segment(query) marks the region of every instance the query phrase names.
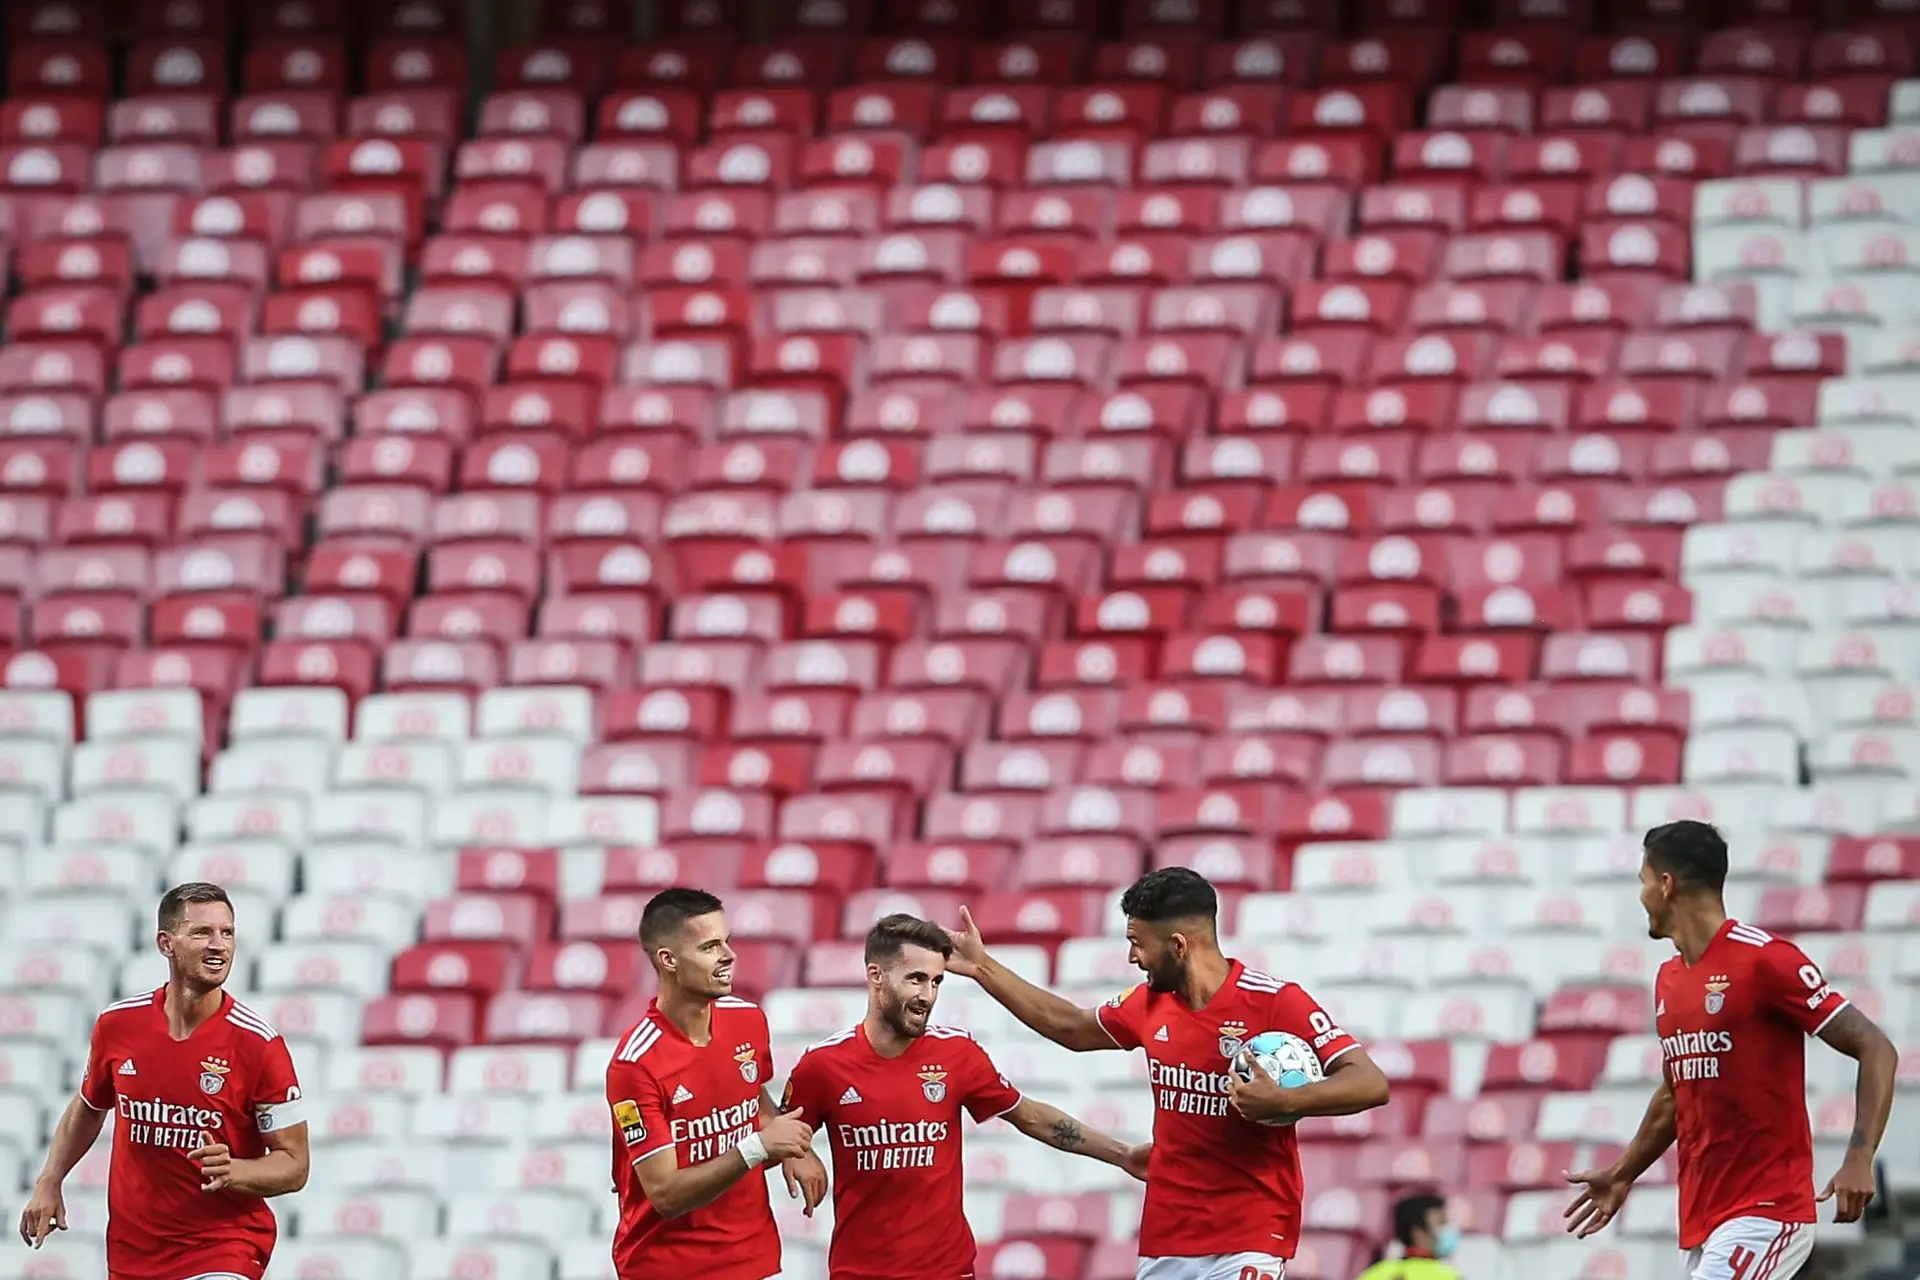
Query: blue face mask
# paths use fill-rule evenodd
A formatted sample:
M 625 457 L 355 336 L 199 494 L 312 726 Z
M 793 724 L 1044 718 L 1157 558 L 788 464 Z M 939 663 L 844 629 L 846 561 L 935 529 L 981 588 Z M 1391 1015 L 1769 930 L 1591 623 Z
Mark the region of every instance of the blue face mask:
M 1451 1224 L 1442 1225 L 1434 1238 L 1434 1252 L 1435 1258 L 1444 1259 L 1451 1257 L 1456 1251 L 1460 1242 L 1459 1228 Z

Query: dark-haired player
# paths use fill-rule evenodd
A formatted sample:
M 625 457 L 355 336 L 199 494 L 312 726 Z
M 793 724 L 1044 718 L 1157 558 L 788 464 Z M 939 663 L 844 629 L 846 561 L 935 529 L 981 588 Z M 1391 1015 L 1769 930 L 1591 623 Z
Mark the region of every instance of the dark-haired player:
M 757 1005 L 732 995 L 734 957 L 721 901 L 707 892 L 677 886 L 655 894 L 643 910 L 639 936 L 658 977 L 658 994 L 643 1017 L 620 1040 L 607 1069 L 607 1097 L 615 1126 L 613 1176 L 621 1213 L 612 1251 L 620 1280 L 768 1280 L 780 1273 L 780 1246 L 763 1177 L 755 1171 L 769 1160 L 783 1164 L 791 1193 L 805 1192 L 808 1213 L 825 1193 L 825 1170 L 810 1149 L 812 1129 L 799 1111 L 777 1116 L 767 1086 L 773 1071 L 767 1020 Z
M 875 923 L 865 944 L 869 1003 L 863 1022 L 807 1049 L 789 1076 L 784 1104 L 819 1119 L 833 1151 L 835 1223 L 829 1258 L 829 1280 L 968 1280 L 973 1274 L 975 1243 L 963 1213 L 961 1109 L 980 1122 L 997 1116 L 1035 1140 L 1145 1176 L 1150 1144 L 1131 1146 L 1084 1126 L 1051 1105 L 1023 1096 L 998 1072 L 982 1047 L 963 1030 L 929 1024 L 952 947 L 945 930 L 930 922 L 897 913 Z
M 1182 867 L 1149 872 L 1122 895 L 1130 958 L 1148 980 L 1096 1009 L 1084 1009 L 1028 983 L 993 960 L 969 914 L 953 939 L 951 970 L 973 978 L 1028 1027 L 1072 1051 L 1143 1048 L 1147 1053 L 1156 1112 L 1140 1236 L 1139 1280 L 1281 1280 L 1298 1243 L 1303 1191 L 1294 1128 L 1258 1123 L 1285 1117 L 1336 1116 L 1362 1112 L 1387 1102 L 1389 1082 L 1363 1050 L 1303 989 L 1223 956 L 1216 933 L 1217 895 L 1208 880 Z M 1251 1083 L 1240 1083 L 1228 1071 L 1247 1039 L 1269 1029 L 1290 1032 L 1310 1044 L 1325 1068 L 1326 1080 L 1295 1088 L 1283 1088 L 1262 1073 Z
M 1836 1199 L 1836 1221 L 1857 1221 L 1874 1193 L 1873 1158 L 1889 1117 L 1898 1056 L 1883 1031 L 1835 990 L 1797 945 L 1727 917 L 1723 898 L 1729 851 L 1718 831 L 1706 822 L 1681 821 L 1653 828 L 1644 838 L 1639 892 L 1653 938 L 1671 940 L 1679 954 L 1662 964 L 1655 981 L 1655 1018 L 1664 1060 L 1663 1077 L 1634 1140 L 1610 1168 L 1568 1175 L 1584 1188 L 1567 1210 L 1568 1228 L 1583 1238 L 1603 1228 L 1619 1211 L 1634 1181 L 1677 1141 L 1679 1148 L 1679 1235 L 1685 1280 L 1786 1280 L 1800 1270 L 1814 1247 L 1815 1203 Z M 1811 1134 L 1805 1102 L 1805 1038 L 1811 1034 L 1858 1061 L 1855 1126 L 1843 1164 L 1816 1202 Z
M 169 960 L 169 980 L 156 990 L 112 1003 L 96 1019 L 83 1084 L 55 1127 L 47 1160 L 21 1218 L 20 1235 L 37 1249 L 53 1229 L 66 1229 L 62 1183 L 98 1137 L 108 1111 L 116 1115 L 108 1183 L 107 1269 L 113 1280 L 259 1280 L 268 1264 L 276 1238 L 276 1221 L 266 1200 L 304 1187 L 309 1171 L 308 1131 L 300 1111 L 300 1089 L 286 1044 L 261 1017 L 222 990 L 235 956 L 235 922 L 229 897 L 218 885 L 191 882 L 171 889 L 158 904 L 156 947 Z

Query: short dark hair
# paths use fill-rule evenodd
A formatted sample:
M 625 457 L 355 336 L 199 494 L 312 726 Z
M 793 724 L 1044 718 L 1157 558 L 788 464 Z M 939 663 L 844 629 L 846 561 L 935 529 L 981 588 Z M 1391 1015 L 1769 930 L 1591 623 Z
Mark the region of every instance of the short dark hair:
M 1187 867 L 1171 866 L 1149 872 L 1138 879 L 1122 894 L 1121 910 L 1128 918 L 1156 924 L 1203 917 L 1211 921 L 1218 917 L 1218 896 L 1212 884 L 1200 874 Z
M 950 958 L 953 950 L 952 943 L 945 930 L 935 923 L 904 913 L 896 913 L 880 918 L 866 934 L 864 954 L 865 963 L 884 965 L 900 957 L 907 945 L 918 946 L 937 953 L 944 959 Z
M 1691 890 L 1709 890 L 1717 894 L 1723 892 L 1728 872 L 1728 850 L 1725 840 L 1713 824 L 1692 820 L 1681 820 L 1654 827 L 1645 834 L 1643 846 L 1649 864 L 1656 873 L 1671 875 L 1680 887 Z
M 687 887 L 675 886 L 660 891 L 650 898 L 643 910 L 639 928 L 639 939 L 650 953 L 669 942 L 692 919 L 723 910 L 722 901 L 716 896 L 703 890 Z
M 1428 1192 L 1407 1195 L 1396 1202 L 1393 1208 L 1393 1224 L 1395 1236 L 1402 1246 L 1411 1247 L 1415 1231 L 1428 1229 L 1428 1219 L 1433 1210 L 1445 1207 L 1445 1201 L 1441 1196 Z
M 173 933 L 178 929 L 184 919 L 189 905 L 211 903 L 225 904 L 231 914 L 232 904 L 227 892 L 220 886 L 209 882 L 188 882 L 176 886 L 167 891 L 160 901 L 157 912 L 157 923 L 160 932 Z

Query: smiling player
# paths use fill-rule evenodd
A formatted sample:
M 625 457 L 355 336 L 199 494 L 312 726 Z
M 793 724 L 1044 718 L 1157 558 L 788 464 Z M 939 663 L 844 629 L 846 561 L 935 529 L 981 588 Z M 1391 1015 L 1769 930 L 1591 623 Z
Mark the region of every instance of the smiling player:
M 1091 1129 L 1046 1103 L 1022 1096 L 996 1069 L 981 1046 L 962 1030 L 929 1024 L 953 947 L 943 928 L 908 915 L 895 914 L 876 922 L 865 944 L 869 1002 L 864 1021 L 806 1050 L 788 1080 L 784 1105 L 821 1119 L 833 1152 L 835 1221 L 829 1259 L 829 1280 L 970 1280 L 976 1245 L 963 1213 L 961 1110 L 978 1122 L 1001 1116 L 1017 1130 L 1045 1144 L 1120 1167 L 1137 1178 L 1144 1177 L 1150 1145 L 1130 1146 Z
M 1727 917 L 1723 897 L 1729 851 L 1718 831 L 1706 822 L 1679 821 L 1650 829 L 1644 839 L 1639 891 L 1651 938 L 1671 940 L 1679 954 L 1663 963 L 1655 979 L 1655 1018 L 1664 1060 L 1663 1076 L 1635 1138 L 1611 1168 L 1567 1175 L 1583 1189 L 1566 1211 L 1569 1229 L 1583 1238 L 1603 1228 L 1621 1209 L 1634 1181 L 1678 1141 L 1681 1274 L 1687 1280 L 1789 1280 L 1813 1252 L 1816 1203 L 1835 1198 L 1837 1222 L 1856 1221 L 1874 1194 L 1873 1158 L 1889 1117 L 1898 1057 L 1884 1032 L 1828 984 L 1818 967 L 1793 943 Z M 1811 1131 L 1806 1106 L 1804 1040 L 1813 1035 L 1858 1061 L 1854 1129 L 1843 1164 L 1816 1201 Z
M 98 1137 L 108 1111 L 116 1114 L 108 1187 L 107 1264 L 112 1280 L 259 1280 L 268 1264 L 276 1238 L 276 1221 L 265 1199 L 300 1190 L 309 1176 L 308 1132 L 300 1110 L 300 1090 L 286 1043 L 255 1013 L 222 991 L 235 957 L 234 915 L 227 894 L 217 885 L 191 882 L 170 890 L 159 903 L 156 947 L 169 960 L 169 981 L 159 989 L 111 1004 L 95 1022 L 84 1082 L 56 1126 L 47 1160 L 21 1218 L 20 1234 L 34 1248 L 66 1224 L 61 1184 Z
M 1138 1280 L 1282 1280 L 1299 1238 L 1303 1190 L 1295 1131 L 1276 1119 L 1354 1114 L 1385 1104 L 1390 1084 L 1360 1046 L 1304 990 L 1223 956 L 1216 932 L 1217 894 L 1205 877 L 1177 866 L 1144 875 L 1122 896 L 1130 958 L 1148 980 L 1096 1009 L 1084 1009 L 1032 985 L 993 960 L 969 914 L 963 912 L 963 930 L 949 934 L 955 949 L 950 971 L 970 976 L 1027 1026 L 1066 1048 L 1081 1051 L 1141 1048 L 1147 1052 L 1155 1109 L 1153 1141 L 1140 1234 Z M 1287 1089 L 1263 1075 L 1243 1085 L 1228 1070 L 1248 1038 L 1268 1030 L 1291 1032 L 1312 1047 L 1327 1075 L 1321 1081 Z
M 825 1193 L 825 1169 L 810 1150 L 811 1127 L 798 1113 L 775 1115 L 768 1087 L 773 1069 L 766 1017 L 757 1005 L 732 995 L 735 958 L 721 900 L 701 890 L 675 887 L 654 895 L 643 910 L 639 934 L 659 981 L 659 993 L 642 1018 L 622 1037 L 608 1066 L 605 1086 L 613 1123 L 613 1177 L 620 1210 L 612 1254 L 620 1280 L 768 1280 L 780 1273 L 780 1245 L 763 1177 L 753 1171 L 770 1160 L 781 1163 L 791 1194 L 805 1193 L 808 1213 Z

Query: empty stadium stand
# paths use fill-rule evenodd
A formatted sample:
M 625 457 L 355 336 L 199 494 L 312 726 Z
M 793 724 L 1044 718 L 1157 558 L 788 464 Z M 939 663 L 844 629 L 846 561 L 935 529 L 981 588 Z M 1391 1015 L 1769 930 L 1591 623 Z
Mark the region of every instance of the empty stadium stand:
M 1735 912 L 1798 939 L 1907 1052 L 1883 1169 L 1890 1196 L 1920 1191 L 1920 30 L 1902 0 L 1370 0 L 1344 9 L 1302 0 L 824 0 L 547 3 L 531 42 L 496 48 L 453 0 L 14 0 L 0 113 L 0 246 L 10 269 L 0 399 L 0 1182 L 26 1193 L 101 1004 L 162 980 L 148 913 L 169 881 L 217 879 L 236 894 L 245 962 L 230 985 L 288 1036 L 314 1100 L 312 1184 L 283 1205 L 274 1280 L 607 1280 L 607 1040 L 651 994 L 634 932 L 647 894 L 681 880 L 721 891 L 780 1066 L 863 1009 L 858 935 L 896 908 L 951 921 L 964 901 L 1009 959 L 1090 1003 L 1130 983 L 1116 893 L 1149 866 L 1190 864 L 1222 886 L 1232 951 L 1315 990 L 1397 1080 L 1388 1109 L 1303 1128 L 1308 1232 L 1289 1280 L 1350 1280 L 1384 1236 L 1394 1193 L 1432 1185 L 1452 1194 L 1472 1280 L 1640 1280 L 1673 1265 L 1671 1168 L 1653 1174 L 1606 1237 L 1567 1240 L 1561 1170 L 1601 1160 L 1631 1134 L 1659 1068 L 1635 875 L 1641 829 L 1680 816 L 1720 822 L 1740 862 Z M 998 1123 L 969 1137 L 969 1199 L 985 1280 L 1129 1280 L 1138 1192 L 1113 1170 L 1040 1152 Z M 1054 1053 L 957 980 L 936 1017 L 974 1030 L 1015 1082 L 1101 1126 L 1144 1138 L 1151 1118 L 1139 1060 Z M 68 1183 L 72 1228 L 38 1254 L 0 1250 L 0 1280 L 102 1275 L 105 1143 Z M 1850 1065 L 1814 1047 L 1808 1100 L 1826 1177 L 1852 1124 Z M 830 1214 L 803 1220 L 777 1190 L 792 1280 L 822 1277 Z M 1835 1266 L 1898 1262 L 1898 1242 L 1825 1227 Z

